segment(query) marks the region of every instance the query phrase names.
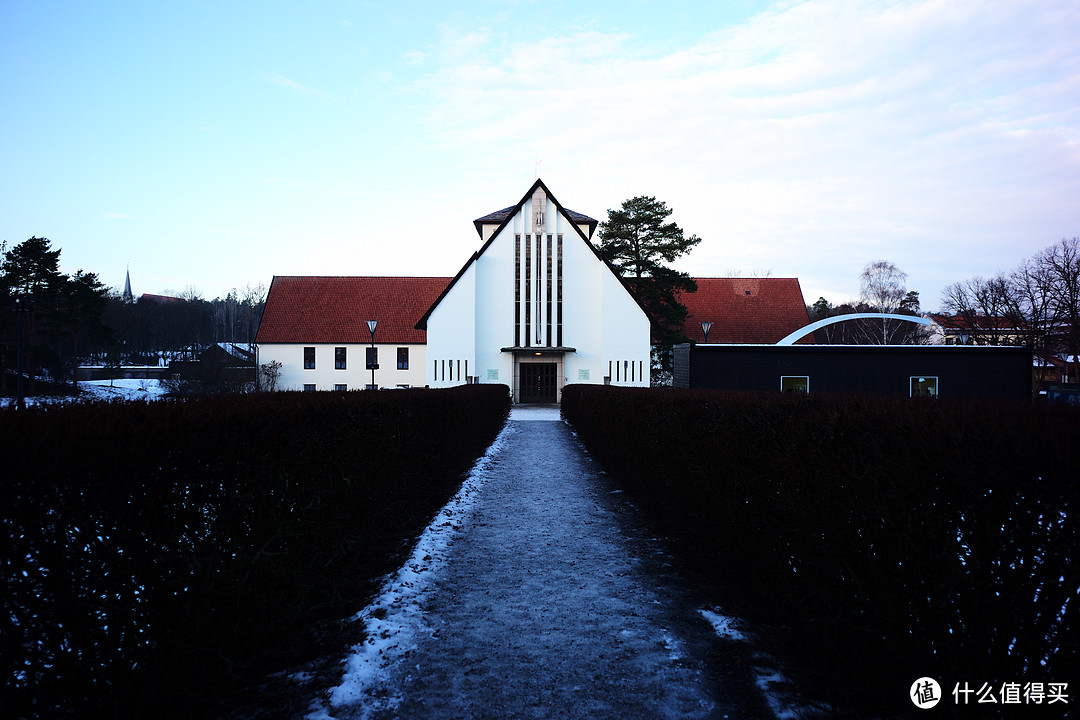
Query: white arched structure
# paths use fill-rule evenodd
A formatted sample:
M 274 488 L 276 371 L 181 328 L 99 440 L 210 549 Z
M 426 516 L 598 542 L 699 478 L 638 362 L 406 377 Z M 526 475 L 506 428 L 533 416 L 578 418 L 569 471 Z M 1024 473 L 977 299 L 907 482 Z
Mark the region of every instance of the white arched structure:
M 852 313 L 823 319 L 805 326 L 788 335 L 775 344 L 779 346 L 786 346 L 793 345 L 796 341 L 820 328 L 843 321 L 859 319 L 890 319 L 926 325 L 932 324 L 928 318 L 917 316 L 882 313 Z

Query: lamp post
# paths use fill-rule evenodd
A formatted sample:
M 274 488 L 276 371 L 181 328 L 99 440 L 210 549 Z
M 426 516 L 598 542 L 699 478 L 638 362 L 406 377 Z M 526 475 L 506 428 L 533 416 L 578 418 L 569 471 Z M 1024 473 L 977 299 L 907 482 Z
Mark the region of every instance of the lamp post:
M 710 331 L 713 324 L 711 321 L 703 321 L 700 323 L 704 336 L 704 343 L 707 344 L 708 342 L 708 336 Z
M 372 375 L 370 389 L 376 389 L 375 382 L 375 370 L 379 368 L 376 360 L 375 341 L 375 333 L 378 322 L 377 320 L 368 320 L 367 323 L 371 336 L 371 349 L 367 363 Z
M 31 308 L 29 299 L 25 297 L 16 297 L 15 301 L 17 317 L 17 349 L 16 356 L 17 360 L 16 385 L 16 409 L 21 410 L 25 409 L 24 372 L 24 355 L 23 344 L 24 326 L 23 317 L 24 313 L 29 312 Z

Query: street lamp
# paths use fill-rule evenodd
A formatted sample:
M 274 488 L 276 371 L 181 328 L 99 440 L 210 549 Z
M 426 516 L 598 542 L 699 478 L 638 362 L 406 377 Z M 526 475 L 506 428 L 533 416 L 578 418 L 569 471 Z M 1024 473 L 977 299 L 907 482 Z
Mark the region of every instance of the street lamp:
M 23 315 L 32 310 L 32 301 L 26 297 L 16 297 L 15 301 L 17 317 L 17 367 L 16 382 L 17 394 L 16 407 L 19 411 L 25 409 L 24 372 L 24 344 Z
M 376 390 L 375 381 L 375 370 L 378 369 L 378 365 L 375 347 L 375 333 L 378 322 L 377 320 L 368 320 L 367 323 L 371 336 L 371 348 L 367 362 L 368 367 L 371 371 L 372 378 L 370 388 Z
M 708 342 L 708 336 L 711 328 L 713 324 L 711 321 L 703 321 L 700 323 L 704 336 L 704 343 L 707 344 Z

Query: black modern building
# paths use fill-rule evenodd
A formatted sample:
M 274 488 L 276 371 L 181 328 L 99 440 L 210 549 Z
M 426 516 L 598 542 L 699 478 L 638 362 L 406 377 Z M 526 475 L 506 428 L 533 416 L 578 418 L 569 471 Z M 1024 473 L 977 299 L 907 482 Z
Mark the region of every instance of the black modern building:
M 1030 398 L 1032 391 L 1032 352 L 1022 347 L 981 346 L 751 345 L 715 345 L 683 344 L 674 347 L 674 387 L 777 392 L 841 393 L 876 393 L 912 396 Z

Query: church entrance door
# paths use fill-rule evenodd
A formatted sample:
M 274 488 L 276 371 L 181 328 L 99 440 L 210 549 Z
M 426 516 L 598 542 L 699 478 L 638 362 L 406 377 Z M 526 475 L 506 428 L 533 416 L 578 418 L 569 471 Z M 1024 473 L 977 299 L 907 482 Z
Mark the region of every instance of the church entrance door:
M 520 363 L 519 396 L 519 403 L 557 403 L 557 386 L 556 379 L 557 363 Z

